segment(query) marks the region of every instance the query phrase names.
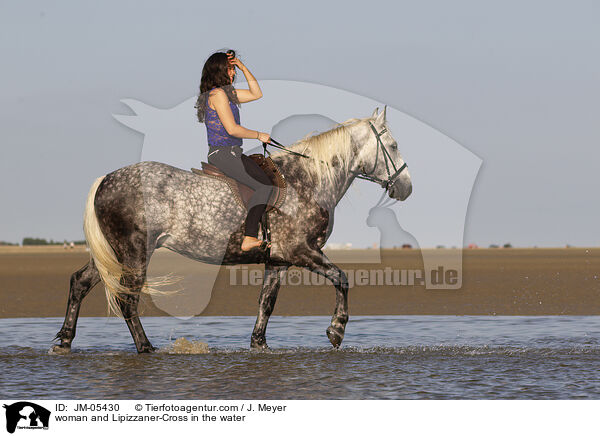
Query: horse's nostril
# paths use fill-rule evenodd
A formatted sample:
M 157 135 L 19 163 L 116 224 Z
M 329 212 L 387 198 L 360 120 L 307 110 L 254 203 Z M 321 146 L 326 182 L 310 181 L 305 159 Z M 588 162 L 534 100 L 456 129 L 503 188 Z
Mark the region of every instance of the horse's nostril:
M 412 191 L 412 184 L 407 185 L 409 186 L 399 186 L 395 185 L 390 188 L 389 192 L 389 196 L 398 200 L 403 201 L 411 195 Z

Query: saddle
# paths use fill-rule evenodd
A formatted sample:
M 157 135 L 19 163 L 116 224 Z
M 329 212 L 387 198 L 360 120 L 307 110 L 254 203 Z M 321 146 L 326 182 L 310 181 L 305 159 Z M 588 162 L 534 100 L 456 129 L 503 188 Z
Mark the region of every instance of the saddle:
M 261 154 L 253 154 L 248 156 L 253 159 L 261 168 L 266 173 L 274 187 L 273 192 L 268 201 L 266 213 L 274 209 L 279 209 L 285 200 L 286 192 L 286 183 L 283 175 L 272 161 L 270 157 L 265 157 Z M 231 178 L 222 173 L 217 167 L 206 162 L 201 162 L 202 170 L 195 168 L 191 168 L 191 171 L 196 174 L 212 177 L 225 181 L 231 190 L 237 202 L 247 210 L 249 201 L 254 192 L 254 189 Z

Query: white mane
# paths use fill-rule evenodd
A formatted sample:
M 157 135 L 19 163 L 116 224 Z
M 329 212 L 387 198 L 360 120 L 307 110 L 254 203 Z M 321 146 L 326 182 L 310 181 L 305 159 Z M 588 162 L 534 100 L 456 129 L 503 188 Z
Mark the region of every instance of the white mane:
M 312 159 L 298 157 L 298 163 L 311 177 L 316 185 L 326 181 L 330 184 L 334 182 L 336 171 L 334 167 L 341 165 L 345 172 L 347 172 L 353 155 L 352 144 L 349 128 L 369 119 L 361 119 L 351 118 L 339 124 L 332 129 L 322 133 L 314 135 L 309 134 L 287 148 L 293 151 L 307 155 Z M 272 155 L 276 156 L 281 155 L 286 152 L 282 151 Z

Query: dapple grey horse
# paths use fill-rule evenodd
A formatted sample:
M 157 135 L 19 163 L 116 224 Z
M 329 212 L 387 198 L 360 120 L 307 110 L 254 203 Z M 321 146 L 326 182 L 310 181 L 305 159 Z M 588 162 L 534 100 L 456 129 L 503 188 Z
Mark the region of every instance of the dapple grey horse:
M 325 132 L 302 139 L 288 148 L 305 157 L 281 151 L 272 155 L 273 161 L 285 177 L 288 188 L 285 201 L 280 208 L 269 213 L 272 246 L 268 257 L 262 250 L 240 251 L 246 211 L 235 201 L 226 183 L 214 177 L 207 177 L 157 162 L 142 162 L 121 168 L 96 180 L 89 193 L 84 219 L 84 229 L 91 256 L 89 263 L 72 275 L 66 317 L 51 351 L 58 353 L 70 352 L 81 303 L 93 286 L 103 280 L 110 306 L 127 324 L 139 353 L 155 351 L 141 325 L 137 309 L 141 291 L 148 290 L 146 273 L 150 258 L 155 249 L 163 247 L 194 260 L 219 265 L 265 263 L 264 282 L 260 293 L 258 315 L 251 339 L 251 348 L 267 348 L 265 334 L 268 320 L 273 310 L 283 273 L 291 266 L 304 268 L 328 278 L 336 288 L 336 307 L 326 334 L 336 349 L 342 342 L 348 318 L 348 282 L 345 273 L 328 259 L 322 250 L 332 230 L 335 208 L 357 176 L 380 183 L 394 200 L 404 200 L 412 193 L 412 185 L 406 165 L 388 128 L 384 109 L 380 114 L 377 109 L 370 117 L 348 120 Z

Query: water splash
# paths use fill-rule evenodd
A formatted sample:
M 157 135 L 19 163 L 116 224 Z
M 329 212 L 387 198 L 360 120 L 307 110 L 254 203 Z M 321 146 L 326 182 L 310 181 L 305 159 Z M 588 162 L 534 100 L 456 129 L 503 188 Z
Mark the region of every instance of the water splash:
M 177 339 L 172 343 L 158 350 L 159 353 L 172 354 L 206 354 L 210 353 L 208 344 L 200 341 L 190 341 L 185 338 L 186 337 L 182 337 Z

